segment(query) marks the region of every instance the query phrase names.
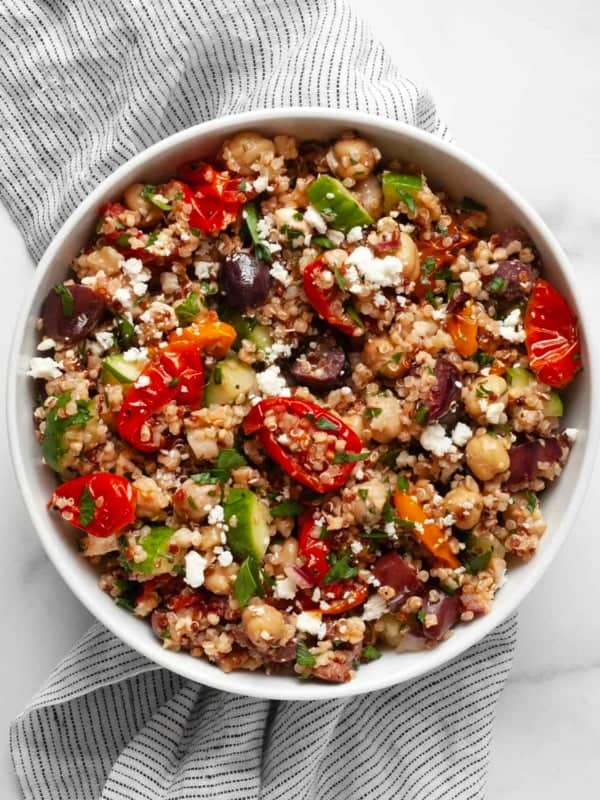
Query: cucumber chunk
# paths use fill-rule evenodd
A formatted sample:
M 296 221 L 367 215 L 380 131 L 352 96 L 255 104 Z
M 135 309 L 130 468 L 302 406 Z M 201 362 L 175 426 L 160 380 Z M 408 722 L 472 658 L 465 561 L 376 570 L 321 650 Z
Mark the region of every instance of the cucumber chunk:
M 127 361 L 122 354 L 114 354 L 103 359 L 102 366 L 102 382 L 110 384 L 130 384 L 135 382 L 147 364 L 147 360 Z
M 307 188 L 307 194 L 312 204 L 322 215 L 334 229 L 339 230 L 345 233 L 354 227 L 372 224 L 373 220 L 366 210 L 340 181 L 328 175 L 321 175 Z
M 233 488 L 229 493 L 224 504 L 224 515 L 225 521 L 228 526 L 227 543 L 236 558 L 241 561 L 249 556 L 253 557 L 260 563 L 267 549 L 270 539 L 269 529 L 270 519 L 270 514 L 267 506 L 249 489 Z
M 272 340 L 269 334 L 267 327 L 259 323 L 255 318 L 242 315 L 239 311 L 227 308 L 219 308 L 219 315 L 220 318 L 234 327 L 238 335 L 236 340 L 233 345 L 233 349 L 238 350 L 241 345 L 242 340 L 246 339 L 255 345 L 257 349 L 262 351 L 268 349 L 272 344 Z
M 171 572 L 174 565 L 174 556 L 168 552 L 168 545 L 171 538 L 175 532 L 174 528 L 166 526 L 156 526 L 151 528 L 150 532 L 143 538 L 139 540 L 138 544 L 143 548 L 147 555 L 145 560 L 140 563 L 127 562 L 127 567 L 129 571 L 146 575 L 157 575 Z
M 76 402 L 77 409 L 74 414 L 64 417 L 58 413 L 67 406 L 71 400 L 71 392 L 67 391 L 59 396 L 53 408 L 48 412 L 42 444 L 42 453 L 45 463 L 57 472 L 61 473 L 66 466 L 65 461 L 70 452 L 65 437 L 68 428 L 77 428 L 84 429 L 88 422 L 96 417 L 94 400 L 80 400 Z
M 397 206 L 400 201 L 404 202 L 411 212 L 415 212 L 415 199 L 422 186 L 422 180 L 420 176 L 400 174 L 398 173 L 386 172 L 382 177 L 382 187 L 384 203 L 384 210 L 388 212 Z
M 518 366 L 514 366 L 506 369 L 506 376 L 509 384 L 514 387 L 523 388 L 529 386 L 534 380 L 534 374 L 525 368 Z
M 204 395 L 205 405 L 220 405 L 233 404 L 240 397 L 244 398 L 252 391 L 257 391 L 256 374 L 252 368 L 233 357 L 228 357 L 215 365 L 209 381 L 206 386 Z
M 535 381 L 535 377 L 532 372 L 523 367 L 517 366 L 507 369 L 506 376 L 509 383 L 512 387 L 525 388 Z M 548 399 L 543 403 L 543 412 L 545 417 L 561 417 L 564 411 L 562 399 L 558 393 L 554 390 L 550 390 Z

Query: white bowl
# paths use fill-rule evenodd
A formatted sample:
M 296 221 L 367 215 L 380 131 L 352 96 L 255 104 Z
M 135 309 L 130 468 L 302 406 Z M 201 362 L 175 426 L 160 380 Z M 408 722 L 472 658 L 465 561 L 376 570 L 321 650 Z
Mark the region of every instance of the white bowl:
M 33 383 L 26 375 L 30 357 L 35 354 L 36 338 L 35 321 L 44 298 L 52 286 L 64 278 L 69 264 L 91 234 L 101 204 L 118 196 L 133 181 L 156 182 L 171 175 L 180 162 L 214 154 L 224 137 L 245 128 L 267 133 L 288 133 L 304 139 L 329 138 L 348 128 L 356 129 L 386 154 L 417 162 L 434 185 L 446 188 L 450 194 L 472 196 L 489 206 L 492 228 L 520 223 L 529 232 L 541 256 L 547 277 L 581 313 L 575 276 L 561 248 L 535 211 L 499 177 L 463 151 L 415 128 L 400 123 L 350 111 L 294 108 L 251 112 L 199 124 L 154 145 L 116 170 L 69 217 L 42 257 L 14 336 L 8 376 L 8 408 L 10 445 L 18 482 L 42 544 L 62 577 L 89 611 L 118 637 L 156 663 L 197 682 L 231 692 L 274 699 L 301 700 L 351 696 L 419 677 L 466 651 L 511 614 L 544 573 L 568 533 L 591 473 L 597 432 L 595 363 L 592 352 L 591 327 L 580 317 L 585 369 L 567 393 L 565 425 L 579 429 L 578 439 L 560 479 L 543 495 L 542 507 L 548 526 L 537 555 L 528 563 L 512 568 L 488 615 L 456 629 L 452 637 L 434 650 L 409 654 L 385 653 L 382 658 L 362 668 L 349 684 L 335 685 L 247 672 L 224 673 L 206 661 L 164 650 L 148 624 L 116 606 L 97 586 L 97 576 L 76 549 L 74 532 L 46 510 L 46 503 L 56 482 L 52 471 L 43 465 L 32 419 Z M 549 620 L 540 619 L 540 625 L 549 625 Z

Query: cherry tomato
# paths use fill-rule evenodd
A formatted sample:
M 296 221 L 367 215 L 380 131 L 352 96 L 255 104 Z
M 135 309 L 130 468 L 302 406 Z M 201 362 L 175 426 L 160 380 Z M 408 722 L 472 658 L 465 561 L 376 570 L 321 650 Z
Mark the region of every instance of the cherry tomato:
M 461 309 L 450 316 L 447 323 L 448 330 L 454 342 L 457 351 L 463 358 L 468 358 L 476 352 L 478 348 L 478 325 L 475 314 L 474 300 L 469 300 Z
M 242 191 L 242 186 L 246 187 L 247 183 L 243 179 L 231 177 L 228 172 L 219 172 L 208 164 L 201 162 L 192 162 L 179 168 L 183 179 L 192 186 L 183 185 L 184 201 L 192 206 L 189 218 L 190 227 L 196 228 L 209 235 L 217 234 L 236 221 L 243 205 L 250 195 L 249 187 Z
M 298 553 L 304 560 L 303 568 L 308 573 L 315 584 L 320 584 L 330 569 L 328 558 L 330 551 L 330 547 L 327 541 L 319 538 L 321 527 L 315 523 L 313 512 L 309 510 L 303 513 L 298 520 Z
M 365 602 L 368 596 L 368 588 L 354 580 L 349 579 L 335 582 L 321 589 L 321 600 L 320 609 L 324 615 L 336 615 L 341 614 Z M 326 607 L 322 606 L 324 602 L 328 605 Z
M 427 515 L 416 499 L 406 492 L 396 491 L 393 498 L 395 507 L 399 516 L 403 519 L 416 524 L 411 532 L 436 560 L 449 567 L 456 568 L 461 566 L 457 556 L 453 553 L 443 532 L 436 524 L 427 521 Z
M 477 237 L 457 225 L 453 220 L 445 231 L 441 232 L 435 231 L 429 239 L 420 238 L 417 242 L 421 267 L 421 275 L 415 286 L 414 292 L 417 297 L 422 298 L 430 291 L 434 289 L 438 274 L 443 268 L 453 263 L 459 250 L 477 241 Z
M 315 403 L 296 398 L 276 397 L 263 400 L 253 406 L 243 422 L 244 432 L 248 435 L 256 434 L 258 440 L 266 452 L 286 473 L 299 482 L 319 493 L 324 493 L 338 488 L 346 483 L 355 466 L 352 456 L 362 452 L 362 442 L 355 432 L 333 413 Z M 302 428 L 306 435 L 295 440 L 293 450 L 289 444 L 282 443 L 282 435 L 287 432 L 280 429 L 280 423 L 286 415 L 294 418 L 295 430 Z M 330 434 L 323 453 L 317 450 L 313 438 L 318 431 Z M 338 451 L 336 444 L 341 438 L 345 444 L 345 451 Z M 270 416 L 269 425 L 265 424 L 266 415 Z
M 581 366 L 580 344 L 576 317 L 562 295 L 545 280 L 539 279 L 534 285 L 529 300 L 525 317 L 526 344 L 530 367 L 543 383 L 556 388 L 561 388 L 570 383 Z
M 136 490 L 126 478 L 107 472 L 99 472 L 69 480 L 55 490 L 48 505 L 58 510 L 66 521 L 93 536 L 104 538 L 116 533 L 132 523 L 135 518 Z
M 145 424 L 168 403 L 174 401 L 183 406 L 197 408 L 201 402 L 204 383 L 204 373 L 202 360 L 197 350 L 171 351 L 167 349 L 161 352 L 143 371 L 140 377 L 127 393 L 117 417 L 117 431 L 122 438 L 141 452 L 153 452 L 160 448 L 161 443 L 144 437 Z
M 330 270 L 323 259 L 319 258 L 306 267 L 303 274 L 303 284 L 304 292 L 308 301 L 319 315 L 324 320 L 349 336 L 357 337 L 363 335 L 364 329 L 350 315 L 344 305 L 345 299 L 345 293 L 336 282 L 329 289 L 322 289 L 319 283 L 324 272 Z

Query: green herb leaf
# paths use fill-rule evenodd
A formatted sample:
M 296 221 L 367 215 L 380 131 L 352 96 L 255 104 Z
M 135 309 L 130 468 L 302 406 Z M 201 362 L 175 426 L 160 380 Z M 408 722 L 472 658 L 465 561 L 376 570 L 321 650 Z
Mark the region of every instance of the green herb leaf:
M 212 471 L 206 471 L 201 473 L 193 474 L 189 477 L 196 483 L 200 485 L 207 485 L 219 483 Z
M 131 234 L 126 233 L 122 233 L 116 238 L 115 242 L 117 246 L 125 248 L 129 246 Z
M 421 609 L 421 610 L 417 611 L 416 614 L 416 618 L 419 622 L 423 624 L 425 623 L 426 615 L 425 611 Z
M 196 292 L 190 292 L 184 300 L 175 307 L 175 311 L 179 322 L 181 326 L 188 326 L 193 322 L 201 310 L 200 302 Z
M 218 290 L 218 288 L 216 284 L 206 280 L 201 282 L 200 286 L 202 292 L 204 296 L 210 296 L 216 294 Z
M 134 324 L 124 316 L 120 314 L 116 314 L 115 316 L 117 340 L 121 349 L 124 350 L 128 349 L 136 344 L 136 336 Z
M 142 188 L 139 193 L 140 197 L 144 199 L 151 199 L 156 192 L 156 187 L 153 185 L 147 184 Z
M 73 295 L 67 286 L 63 283 L 59 283 L 53 287 L 53 291 L 60 297 L 63 313 L 65 317 L 70 317 L 73 315 L 74 303 Z
M 429 304 L 435 307 L 437 307 L 437 299 L 435 295 L 432 290 L 428 290 L 425 294 L 425 298 Z
M 457 282 L 450 282 L 447 286 L 447 298 L 449 302 L 454 295 L 461 287 L 461 283 Z
M 168 566 L 166 569 L 160 570 L 160 560 L 170 561 L 165 556 L 168 552 L 168 543 L 175 532 L 175 528 L 164 526 L 153 526 L 150 531 L 138 542 L 146 553 L 146 558 L 143 562 L 139 563 L 128 562 L 128 570 L 132 572 L 148 575 L 156 574 L 157 571 L 169 571 Z
M 79 522 L 81 526 L 86 527 L 94 518 L 96 509 L 96 505 L 94 499 L 89 491 L 88 487 L 84 486 L 80 499 Z
M 476 362 L 483 368 L 491 365 L 494 361 L 494 356 L 486 353 L 480 350 L 478 350 L 473 357 Z
M 368 452 L 356 453 L 352 453 L 340 451 L 335 453 L 333 460 L 333 464 L 338 464 L 353 463 L 357 462 L 362 461 L 368 458 L 369 454 Z
M 409 492 L 409 482 L 404 475 L 398 475 L 397 480 L 397 487 L 399 491 L 404 492 Z
M 507 285 L 507 280 L 501 277 L 494 277 L 487 286 L 490 291 L 495 293 L 504 291 Z
M 361 538 L 374 539 L 388 539 L 390 535 L 383 530 L 376 529 L 369 531 L 363 530 L 360 534 Z
M 385 466 L 392 467 L 396 466 L 396 461 L 401 452 L 399 448 L 390 449 L 379 457 L 378 462 L 379 463 Z
M 427 405 L 422 403 L 419 403 L 415 412 L 414 419 L 415 422 L 420 425 L 424 425 L 426 423 L 429 413 L 429 409 Z
M 190 227 L 189 230 L 192 235 L 196 237 L 199 237 L 201 233 L 200 229 L 195 227 Z
M 398 187 L 395 187 L 395 191 L 396 191 L 398 195 L 405 204 L 412 214 L 415 212 L 416 208 L 414 197 L 406 191 Z
M 479 384 L 476 390 L 476 396 L 481 398 L 485 398 L 491 394 L 491 390 L 489 390 L 485 384 Z
M 300 666 L 314 667 L 316 663 L 316 657 L 312 654 L 304 641 L 299 640 L 296 645 L 296 664 Z
M 224 449 L 219 454 L 215 466 L 212 470 L 192 475 L 191 478 L 194 482 L 201 485 L 218 484 L 225 484 L 230 477 L 232 470 L 247 464 L 245 457 L 235 449 Z
M 415 526 L 415 522 L 404 518 L 396 518 L 396 524 L 400 527 L 406 530 L 414 530 Z
M 268 263 L 272 263 L 272 255 L 266 243 L 262 241 L 258 229 L 258 223 L 259 219 L 257 207 L 254 203 L 247 203 L 244 207 L 243 212 L 243 216 L 248 233 L 255 246 L 255 254 L 260 260 Z
M 434 257 L 428 256 L 424 260 L 421 266 L 421 270 L 425 275 L 429 275 L 436 269 L 437 263 Z
M 220 363 L 216 363 L 213 369 L 211 378 L 212 382 L 216 385 L 220 385 L 222 382 L 222 364 Z
M 145 250 L 153 246 L 157 240 L 161 232 L 157 230 L 153 230 L 149 235 L 145 246 Z
M 84 427 L 93 417 L 91 410 L 94 402 L 82 400 L 77 401 L 77 411 L 72 415 L 64 417 L 58 413 L 66 408 L 71 398 L 71 391 L 60 394 L 53 408 L 48 412 L 42 445 L 42 453 L 46 464 L 57 472 L 61 472 L 61 460 L 67 451 L 64 434 L 68 428 L 75 427 Z
M 368 490 L 364 488 L 359 488 L 358 490 L 358 494 L 360 498 L 365 502 L 368 497 Z
M 339 430 L 338 424 L 330 420 L 325 417 L 320 417 L 315 420 L 314 424 L 317 428 L 321 430 L 331 430 L 335 431 Z
M 332 583 L 338 580 L 342 580 L 354 577 L 358 574 L 358 568 L 349 564 L 350 555 L 346 553 L 339 557 L 333 552 L 328 555 L 327 559 L 330 565 L 330 569 L 323 579 L 323 583 L 328 584 Z
M 373 645 L 367 645 L 362 651 L 361 657 L 368 662 L 376 660 L 381 657 L 382 653 Z
M 345 310 L 347 315 L 359 328 L 364 329 L 364 324 L 358 312 L 351 303 L 346 305 Z
M 327 236 L 323 235 L 319 235 L 312 237 L 311 242 L 312 245 L 315 245 L 325 250 L 335 249 L 335 246 Z
M 244 608 L 253 596 L 261 596 L 264 594 L 258 562 L 252 556 L 248 556 L 243 562 L 233 585 L 233 592 L 240 606 Z
M 474 556 L 464 562 L 464 566 L 467 572 L 471 574 L 476 574 L 486 568 L 490 561 L 492 554 L 492 549 L 483 553 Z
M 344 293 L 347 289 L 347 284 L 345 279 L 338 268 L 334 266 L 333 271 L 336 283 L 339 289 Z
M 537 507 L 537 498 L 535 494 L 530 490 L 526 490 L 525 494 L 527 502 L 526 506 L 529 512 L 533 513 Z
M 367 419 L 372 419 L 378 416 L 382 413 L 383 409 L 380 407 L 367 407 L 363 413 L 363 416 Z
M 271 517 L 290 517 L 299 515 L 304 511 L 305 507 L 303 504 L 295 500 L 288 499 L 271 507 Z

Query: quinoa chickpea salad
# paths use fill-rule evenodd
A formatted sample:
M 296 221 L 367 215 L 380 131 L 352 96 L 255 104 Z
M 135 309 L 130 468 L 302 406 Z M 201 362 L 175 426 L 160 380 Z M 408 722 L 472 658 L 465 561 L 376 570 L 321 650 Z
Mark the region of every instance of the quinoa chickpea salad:
M 165 648 L 208 660 L 227 672 L 241 668 L 344 683 L 385 648 L 401 652 L 433 648 L 452 635 L 453 628 L 487 613 L 511 563 L 533 556 L 546 528 L 537 496 L 560 474 L 577 432 L 561 427 L 563 389 L 581 368 L 577 321 L 563 296 L 543 278 L 543 265 L 527 232 L 517 227 L 491 232 L 485 208 L 474 199 L 432 188 L 416 164 L 383 158 L 376 146 L 350 131 L 329 142 L 299 142 L 287 135 L 264 136 L 247 130 L 230 137 L 211 160 L 172 166 L 176 176 L 158 185 L 136 183 L 100 210 L 95 232 L 40 308 L 38 353 L 29 366 L 37 397 L 34 419 L 43 457 L 59 483 L 47 505 L 76 529 L 81 553 L 98 569 L 100 586 L 118 605 L 147 620 Z

